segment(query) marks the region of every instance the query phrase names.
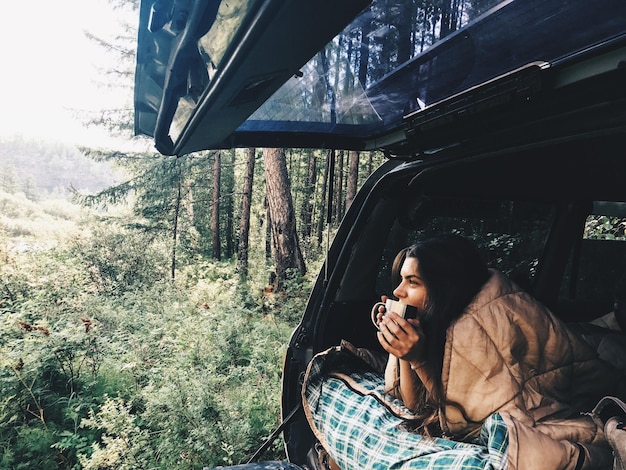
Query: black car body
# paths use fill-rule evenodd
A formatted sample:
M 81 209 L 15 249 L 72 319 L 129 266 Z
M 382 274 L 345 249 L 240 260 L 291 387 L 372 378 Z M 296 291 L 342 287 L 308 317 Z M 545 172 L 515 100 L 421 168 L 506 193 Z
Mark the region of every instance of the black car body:
M 614 310 L 616 281 L 626 272 L 626 2 L 613 0 L 567 2 L 551 0 L 482 2 L 483 9 L 468 13 L 457 29 L 388 72 L 372 71 L 361 88 L 349 95 L 327 85 L 318 101 L 294 100 L 303 96 L 301 81 L 314 73 L 321 60 L 318 50 L 343 28 L 344 37 L 387 8 L 407 9 L 416 2 L 316 2 L 315 15 L 301 1 L 244 1 L 249 7 L 219 63 L 207 67 L 206 54 L 198 44 L 216 22 L 212 14 L 193 24 L 191 12 L 177 34 L 152 25 L 149 32 L 151 2 L 142 2 L 136 89 L 136 131 L 153 136 L 157 146 L 164 154 L 181 154 L 202 149 L 249 146 L 283 146 L 385 151 L 390 158 L 363 185 L 341 224 L 301 320 L 290 341 L 284 367 L 282 403 L 286 449 L 291 465 L 317 469 L 313 436 L 299 407 L 302 376 L 313 355 L 345 339 L 361 347 L 379 348 L 368 313 L 373 303 L 392 290 L 388 273 L 394 254 L 412 241 L 432 233 L 457 232 L 475 240 L 491 265 L 505 272 L 569 323 L 587 322 Z M 192 90 L 191 77 L 201 68 L 200 89 Z M 341 11 L 331 25 L 319 20 Z M 607 358 L 623 367 L 626 357 Z M 290 26 L 282 31 L 271 18 Z M 212 2 L 188 2 L 196 8 Z M 172 12 L 180 2 L 169 2 Z

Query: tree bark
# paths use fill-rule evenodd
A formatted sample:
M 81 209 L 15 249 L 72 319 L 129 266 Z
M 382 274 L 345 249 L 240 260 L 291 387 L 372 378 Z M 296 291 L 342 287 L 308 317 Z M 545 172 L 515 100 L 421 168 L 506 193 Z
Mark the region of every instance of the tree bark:
M 199 251 L 199 235 L 196 227 L 197 221 L 196 222 L 193 182 L 191 178 L 187 178 L 184 180 L 185 196 L 181 195 L 181 203 L 186 209 L 188 220 L 188 242 L 191 249 L 195 252 Z
M 369 153 L 368 166 L 368 175 L 370 175 L 373 173 L 374 169 L 374 151 L 370 151 Z
M 213 178 L 212 207 L 212 221 L 211 225 L 212 229 L 212 255 L 214 259 L 221 260 L 221 247 L 219 222 L 220 214 L 220 189 L 221 183 L 220 179 L 221 171 L 221 154 L 218 150 L 214 155 Z
M 317 235 L 318 243 L 321 247 L 323 236 L 324 226 L 329 222 L 328 212 L 331 210 L 326 207 L 327 201 L 331 201 L 331 197 L 326 198 L 328 189 L 330 168 L 334 163 L 330 164 L 334 161 L 334 150 L 329 150 L 327 154 L 326 163 L 322 182 L 320 210 L 318 220 Z
M 456 30 L 457 27 L 456 22 L 456 9 L 459 8 L 457 1 L 453 0 L 444 0 L 441 5 L 441 24 L 439 40 L 446 37 Z
M 345 196 L 343 183 L 344 173 L 344 151 L 339 151 L 336 156 L 337 156 L 336 163 L 336 171 L 335 196 L 334 209 L 333 213 L 334 215 L 334 219 L 337 223 L 343 218 L 344 204 L 344 196 Z
M 181 189 L 180 172 L 177 181 L 177 194 L 174 206 L 174 213 L 172 235 L 172 246 L 171 269 L 171 279 L 174 280 L 175 278 L 176 266 L 176 259 L 178 232 L 178 225 L 182 193 Z
M 372 30 L 372 26 L 371 21 L 368 21 L 362 25 L 361 36 L 360 52 L 358 70 L 358 78 L 361 85 L 365 90 L 369 82 L 368 78 L 369 74 L 368 65 L 369 67 L 370 50 L 369 46 L 370 40 L 370 34 Z
M 264 206 L 266 215 L 265 238 L 265 256 L 266 260 L 271 260 L 273 257 L 272 248 L 272 239 L 271 220 L 271 216 L 269 208 L 267 193 L 264 201 Z M 267 187 L 265 191 L 267 192 Z
M 256 148 L 248 148 L 246 151 L 246 172 L 244 177 L 243 188 L 241 216 L 239 234 L 239 238 L 237 262 L 237 269 L 241 276 L 246 279 L 248 275 L 248 255 L 249 239 L 250 219 L 255 160 Z
M 348 209 L 354 198 L 356 196 L 358 180 L 359 158 L 359 153 L 356 151 L 349 151 L 349 167 L 347 180 L 346 187 L 346 210 Z
M 284 149 L 264 149 L 263 153 L 266 182 L 268 209 L 271 228 L 274 258 L 276 269 L 276 280 L 275 291 L 283 290 L 285 280 L 289 269 L 295 269 L 302 275 L 306 273 L 306 266 L 300 248 L 296 227 L 296 221 L 286 164 Z
M 234 233 L 234 185 L 235 149 L 231 149 L 228 155 L 226 166 L 222 165 L 222 171 L 224 175 L 221 182 L 224 190 L 222 193 L 223 205 L 223 211 L 226 215 L 225 240 L 225 256 L 228 260 L 233 257 L 235 240 Z
M 413 49 L 411 29 L 412 25 L 412 8 L 408 7 L 406 12 L 404 9 L 399 10 L 396 21 L 398 38 L 397 51 L 397 60 L 396 58 L 397 65 L 401 64 L 407 61 L 411 58 Z
M 301 218 L 302 226 L 300 232 L 307 236 L 311 236 L 313 230 L 312 223 L 313 219 L 314 201 L 317 170 L 317 161 L 315 153 L 311 150 L 308 150 L 307 154 L 307 173 L 306 182 L 303 193 L 303 200 L 301 210 Z

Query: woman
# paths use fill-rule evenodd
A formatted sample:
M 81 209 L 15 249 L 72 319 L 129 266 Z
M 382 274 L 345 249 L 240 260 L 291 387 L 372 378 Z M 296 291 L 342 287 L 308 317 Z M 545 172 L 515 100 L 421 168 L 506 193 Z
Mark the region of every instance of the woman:
M 329 373 L 330 366 L 310 381 L 324 386 L 310 386 L 308 378 L 304 386 L 305 411 L 314 432 L 341 468 L 381 468 L 402 463 L 406 468 L 423 468 L 440 450 L 456 452 L 452 458 L 457 468 L 557 469 L 602 468 L 610 465 L 612 457 L 601 430 L 587 413 L 603 395 L 614 393 L 620 378 L 611 367 L 598 359 L 594 351 L 560 322 L 542 305 L 497 271 L 488 270 L 473 244 L 462 237 L 445 235 L 420 242 L 401 251 L 394 262 L 393 274 L 397 280 L 394 295 L 402 302 L 417 308 L 417 319 L 405 319 L 393 312 L 379 313 L 378 340 L 389 356 L 385 372 L 385 395 L 363 384 L 364 374 Z M 403 417 L 415 439 L 397 432 L 398 426 L 385 417 L 375 422 L 377 427 L 384 428 L 385 442 L 380 442 L 381 430 L 355 424 L 355 415 L 369 423 L 379 413 L 378 406 L 389 395 L 397 397 L 402 403 L 385 402 L 390 415 Z M 349 392 L 341 389 L 342 403 L 326 405 L 325 394 L 330 392 L 339 378 L 348 386 Z M 494 458 L 493 437 L 485 434 L 485 423 L 503 423 L 504 433 L 499 432 Z M 458 442 L 480 444 L 484 448 L 454 447 Z M 402 453 L 407 446 L 415 446 L 414 458 Z M 378 396 L 365 409 L 363 404 L 370 396 Z M 374 437 L 376 452 L 366 453 Z M 393 447 L 393 455 L 384 454 L 381 450 Z M 316 369 L 314 359 L 308 373 Z M 401 404 L 411 412 L 404 413 Z M 415 461 L 415 467 L 404 464 Z
M 419 429 L 426 434 L 440 434 L 439 423 L 437 416 L 439 407 L 443 404 L 441 377 L 447 329 L 452 322 L 461 315 L 464 309 L 478 292 L 489 276 L 488 270 L 478 251 L 470 241 L 461 237 L 449 235 L 430 239 L 402 250 L 395 258 L 392 269 L 392 282 L 397 286 L 393 292 L 400 302 L 417 308 L 418 318 L 405 320 L 393 312 L 386 315 L 379 313 L 379 326 L 378 339 L 381 345 L 390 355 L 386 376 L 388 389 L 401 397 L 406 406 L 420 415 L 416 420 Z

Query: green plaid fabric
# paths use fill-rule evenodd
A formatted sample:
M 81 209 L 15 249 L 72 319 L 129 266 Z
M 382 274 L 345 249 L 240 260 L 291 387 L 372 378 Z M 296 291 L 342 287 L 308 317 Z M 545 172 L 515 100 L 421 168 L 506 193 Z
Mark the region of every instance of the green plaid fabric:
M 429 438 L 403 429 L 403 419 L 393 412 L 384 403 L 388 396 L 383 397 L 384 378 L 378 373 L 366 371 L 353 372 L 345 375 L 322 372 L 323 358 L 317 365 L 313 363 L 305 386 L 304 399 L 306 411 L 315 433 L 341 468 L 348 469 L 507 469 L 508 430 L 499 414 L 492 415 L 483 425 L 479 439 L 473 444 L 457 442 L 441 438 Z M 395 406 L 401 406 L 401 402 L 396 400 Z

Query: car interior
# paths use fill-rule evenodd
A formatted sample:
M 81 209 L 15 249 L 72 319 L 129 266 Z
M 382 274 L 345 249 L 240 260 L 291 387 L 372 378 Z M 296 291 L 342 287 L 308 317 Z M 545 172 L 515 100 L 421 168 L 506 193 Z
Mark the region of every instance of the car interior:
M 415 241 L 436 233 L 458 233 L 474 240 L 490 266 L 505 273 L 549 307 L 556 315 L 585 335 L 597 347 L 596 327 L 589 323 L 614 311 L 618 295 L 616 287 L 626 274 L 626 187 L 622 181 L 626 171 L 626 161 L 619 136 L 612 138 L 604 137 L 577 139 L 543 147 L 524 148 L 505 153 L 478 155 L 467 161 L 452 161 L 447 165 L 427 162 L 396 164 L 371 188 L 353 222 L 347 214 L 349 232 L 336 235 L 345 238 L 341 251 L 330 253 L 332 275 L 313 290 L 308 312 L 292 338 L 285 369 L 283 406 L 286 411 L 299 403 L 298 385 L 305 367 L 312 355 L 346 340 L 359 347 L 381 352 L 369 314 L 372 306 L 383 294 L 391 295 L 390 267 L 397 252 Z M 305 462 L 314 469 L 313 441 L 305 419 L 296 417 L 286 429 L 286 443 L 292 461 Z M 622 332 L 612 332 L 623 346 L 618 355 L 612 349 L 606 358 L 620 368 L 626 364 L 626 342 Z

